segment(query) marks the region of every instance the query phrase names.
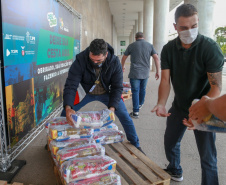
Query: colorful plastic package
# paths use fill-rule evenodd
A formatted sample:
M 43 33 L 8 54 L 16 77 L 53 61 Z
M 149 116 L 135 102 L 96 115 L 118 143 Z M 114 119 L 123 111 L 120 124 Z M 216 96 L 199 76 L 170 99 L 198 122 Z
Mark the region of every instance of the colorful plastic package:
M 94 139 L 92 138 L 74 138 L 76 139 L 71 139 L 64 141 L 58 142 L 54 140 L 50 140 L 52 141 L 49 143 L 50 152 L 51 151 L 53 155 L 56 155 L 57 151 L 60 150 L 61 150 L 66 147 L 75 147 L 81 145 L 92 143 L 96 143 Z
M 74 124 L 76 128 L 97 128 L 111 124 L 115 119 L 114 112 L 108 109 L 104 109 L 100 111 L 94 111 L 80 112 L 76 112 L 76 114 L 73 114 L 72 117 Z
M 94 129 L 94 132 L 104 131 L 109 130 L 118 130 L 118 126 L 114 123 L 112 123 L 106 126 Z
M 123 87 L 123 92 L 121 93 L 126 94 L 132 93 L 131 92 L 131 88 Z
M 195 129 L 202 131 L 212 132 L 216 132 L 225 133 L 226 131 L 226 122 L 223 121 L 219 119 L 213 115 L 212 114 L 210 115 L 205 118 L 203 123 L 199 124 L 196 120 L 192 120 L 193 126 L 194 124 Z M 192 104 L 193 104 L 199 101 L 199 99 L 194 99 L 196 100 L 193 100 Z
M 104 130 L 106 131 L 94 132 L 93 137 L 94 140 L 98 143 L 105 144 L 109 144 L 113 143 L 122 142 L 124 140 L 125 136 L 123 132 L 118 130 Z
M 66 121 L 66 117 L 55 117 L 50 119 L 49 119 L 45 125 L 46 131 L 48 133 L 49 133 L 49 129 L 50 125 L 54 126 L 59 125 L 63 125 L 68 124 L 67 119 Z
M 131 88 L 131 86 L 130 82 L 123 82 L 123 87 L 126 87 Z
M 60 165 L 61 164 L 65 161 L 74 158 L 78 158 L 90 156 L 99 155 L 105 155 L 105 148 L 99 144 L 93 143 L 91 144 L 86 144 L 78 146 L 72 147 L 66 147 L 63 149 L 58 151 L 56 157 L 56 158 Z
M 83 180 L 75 181 L 68 184 L 69 185 L 121 185 L 121 181 L 120 176 L 114 173 L 109 173 L 111 174 L 106 174 L 98 176 Z
M 100 175 L 103 175 L 109 173 L 114 173 L 116 169 L 116 161 L 113 159 L 107 156 L 88 156 L 90 157 L 78 158 L 72 159 L 68 161 L 66 161 L 61 165 L 61 169 L 62 175 L 67 183 L 79 180 L 90 178 Z
M 209 120 L 202 123 L 201 124 L 197 123 L 197 121 L 196 120 L 192 120 L 192 122 L 195 128 L 196 129 L 201 131 L 214 132 L 226 133 L 226 122 L 223 121 L 219 119 L 213 115 L 212 115 Z
M 69 139 L 78 138 L 89 138 L 91 137 L 93 133 L 93 129 L 80 129 L 73 127 L 70 125 L 64 125 L 54 126 L 50 125 L 49 132 L 49 136 L 51 139 L 55 139 L 57 141 L 64 141 Z

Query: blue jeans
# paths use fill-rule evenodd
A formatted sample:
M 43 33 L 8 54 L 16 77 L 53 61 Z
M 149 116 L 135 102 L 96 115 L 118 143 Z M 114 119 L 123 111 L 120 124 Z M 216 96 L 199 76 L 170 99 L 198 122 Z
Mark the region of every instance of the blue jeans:
M 127 137 L 128 141 L 136 147 L 139 147 L 139 139 L 136 132 L 134 124 L 132 120 L 127 111 L 126 107 L 124 103 L 121 98 L 118 107 L 115 111 L 116 116 L 118 117 L 123 127 Z M 95 95 L 87 94 L 81 102 L 73 107 L 74 110 L 77 111 L 87 104 L 93 101 L 97 101 L 101 102 L 107 106 L 108 106 L 109 98 L 109 94 L 97 95 Z M 61 116 L 66 116 L 66 113 L 64 109 L 61 114 Z
M 132 93 L 133 110 L 133 112 L 139 112 L 139 105 L 143 105 L 145 100 L 146 88 L 148 80 L 148 78 L 146 79 L 132 79 L 130 78 L 131 89 Z
M 182 120 L 184 119 L 184 115 L 181 114 L 181 112 L 172 107 L 171 107 L 169 111 L 171 114 L 167 119 L 167 124 L 164 137 L 164 143 L 166 156 L 169 163 L 167 169 L 174 173 L 178 174 L 178 175 L 183 173 L 182 168 L 180 165 L 180 143 L 185 132 L 187 127 L 183 125 Z M 215 145 L 215 141 L 216 137 L 215 133 L 199 131 L 194 129 L 194 133 L 200 157 L 202 172 L 202 185 L 219 185 L 218 179 L 217 164 L 217 154 Z

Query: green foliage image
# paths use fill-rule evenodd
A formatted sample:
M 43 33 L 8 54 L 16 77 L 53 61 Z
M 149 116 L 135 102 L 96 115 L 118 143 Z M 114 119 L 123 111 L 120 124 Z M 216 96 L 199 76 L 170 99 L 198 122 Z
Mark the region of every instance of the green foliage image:
M 226 57 L 226 27 L 218 27 L 215 31 L 215 35 L 216 41 L 220 47 L 225 57 Z

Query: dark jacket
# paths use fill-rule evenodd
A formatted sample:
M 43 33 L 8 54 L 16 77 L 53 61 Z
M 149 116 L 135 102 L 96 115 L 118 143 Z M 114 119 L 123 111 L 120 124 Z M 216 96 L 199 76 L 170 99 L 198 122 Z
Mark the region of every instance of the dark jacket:
M 68 105 L 73 107 L 75 97 L 76 93 L 79 83 L 80 83 L 87 94 L 94 84 L 96 78 L 94 70 L 90 63 L 89 58 L 89 46 L 87 49 L 77 55 L 75 62 L 74 61 L 69 70 L 67 79 L 65 84 L 63 97 L 64 101 L 64 106 Z M 109 102 L 108 107 L 114 107 L 117 109 L 118 104 L 121 98 L 123 87 L 122 85 L 123 81 L 123 74 L 121 65 L 118 57 L 114 55 L 114 51 L 112 47 L 108 44 L 108 54 L 107 58 L 102 67 L 101 77 L 101 81 L 107 93 L 109 93 Z

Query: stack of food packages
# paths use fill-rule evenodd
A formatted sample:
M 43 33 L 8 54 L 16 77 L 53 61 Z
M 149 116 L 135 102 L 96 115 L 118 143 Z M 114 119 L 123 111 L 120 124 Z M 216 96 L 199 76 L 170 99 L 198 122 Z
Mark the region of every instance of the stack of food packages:
M 124 133 L 118 129 L 117 125 L 112 122 L 115 121 L 114 113 L 108 109 L 103 109 L 105 110 L 98 111 L 78 112 L 71 117 L 75 125 L 72 126 L 68 123 L 65 117 L 58 117 L 50 119 L 45 126 L 48 137 L 48 144 L 51 154 L 56 165 L 59 169 L 64 179 L 64 184 L 75 185 L 81 185 L 79 184 L 88 185 L 97 185 L 102 184 L 117 185 L 121 184 L 120 176 L 115 174 L 116 164 L 115 160 L 105 155 L 105 149 L 102 145 L 111 143 L 122 142 L 125 137 Z
M 123 94 L 130 94 L 131 92 L 131 86 L 130 82 L 123 82 Z

